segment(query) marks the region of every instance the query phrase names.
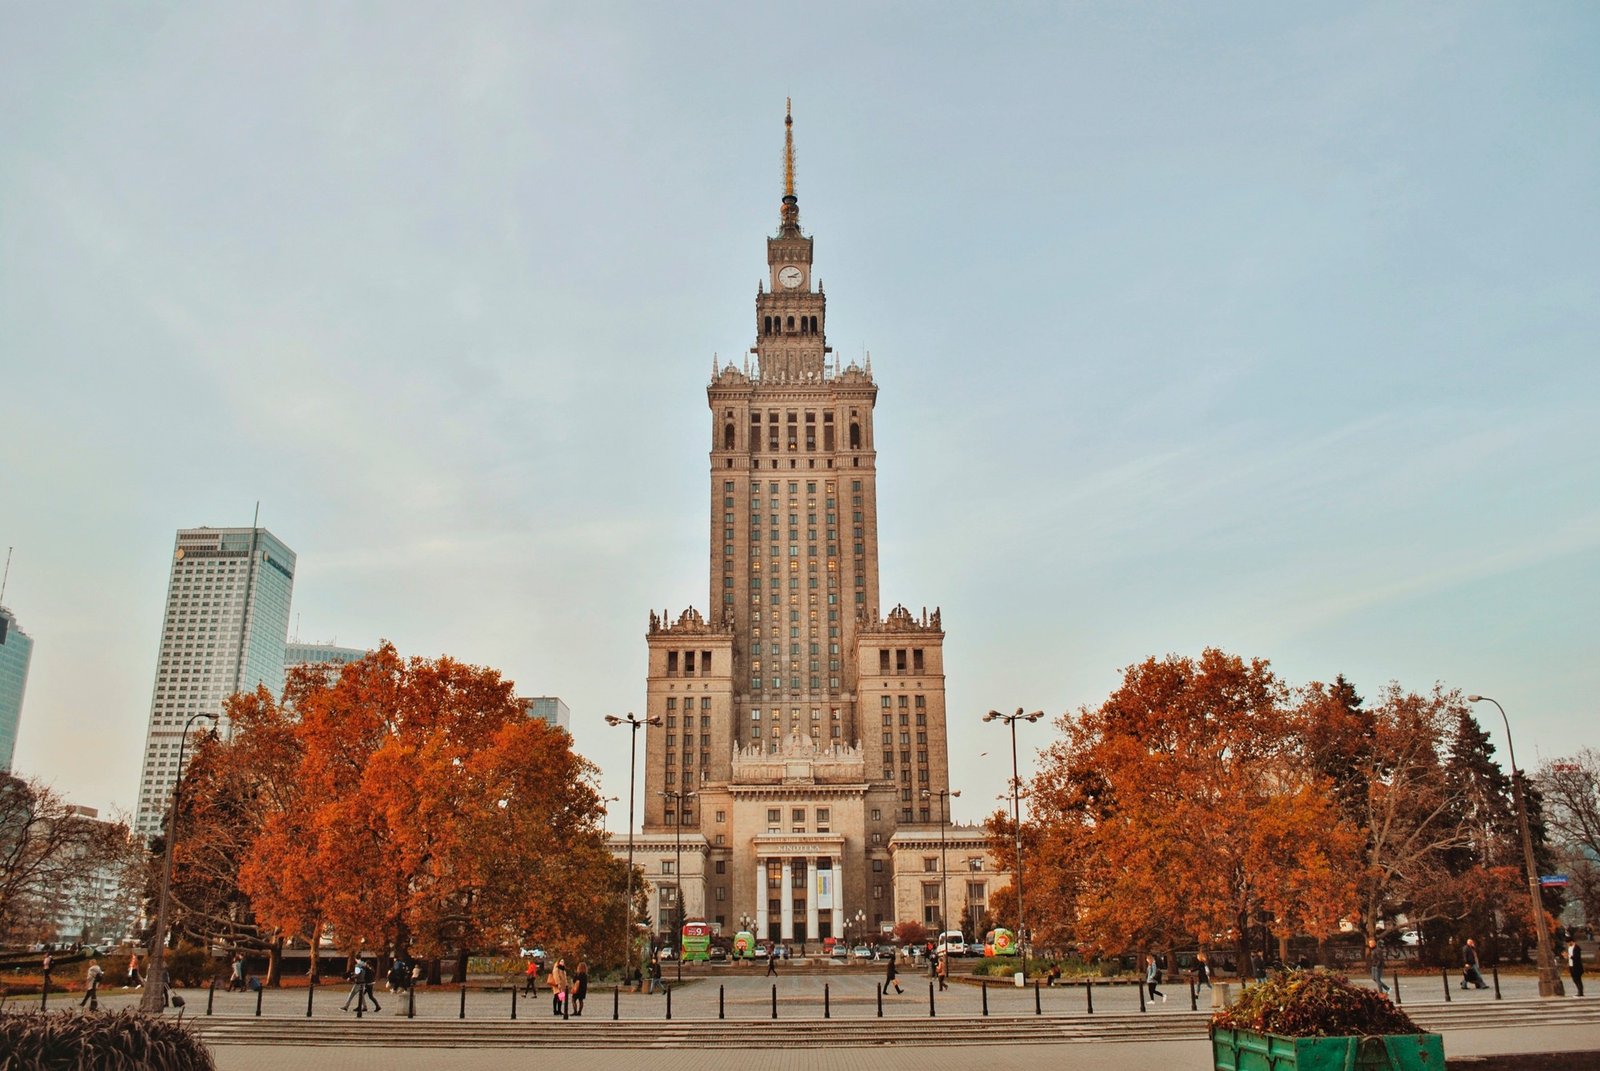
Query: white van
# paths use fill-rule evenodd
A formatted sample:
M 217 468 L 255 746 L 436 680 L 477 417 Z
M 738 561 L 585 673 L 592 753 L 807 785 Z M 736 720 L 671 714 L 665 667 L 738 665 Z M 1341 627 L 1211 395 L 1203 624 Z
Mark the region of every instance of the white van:
M 940 936 L 935 950 L 936 954 L 945 953 L 951 956 L 965 956 L 967 952 L 967 946 L 963 932 L 958 931 L 946 931 Z

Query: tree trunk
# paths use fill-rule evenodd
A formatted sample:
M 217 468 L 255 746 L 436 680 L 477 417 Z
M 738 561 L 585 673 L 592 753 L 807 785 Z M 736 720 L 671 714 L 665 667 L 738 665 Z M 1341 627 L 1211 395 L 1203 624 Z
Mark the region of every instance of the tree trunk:
M 435 956 L 428 959 L 426 976 L 428 985 L 439 985 L 441 982 L 441 961 L 439 957 Z
M 269 947 L 267 977 L 265 983 L 268 987 L 277 988 L 281 986 L 282 953 L 283 953 L 284 940 L 280 933 Z
M 467 971 L 469 950 L 464 946 L 457 950 L 453 981 L 457 984 L 461 984 L 467 982 Z

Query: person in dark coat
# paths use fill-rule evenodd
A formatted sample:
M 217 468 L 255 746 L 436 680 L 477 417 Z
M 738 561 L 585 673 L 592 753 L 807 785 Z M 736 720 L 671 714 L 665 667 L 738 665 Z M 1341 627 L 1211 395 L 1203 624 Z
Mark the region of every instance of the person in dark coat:
M 1479 953 L 1474 939 L 1468 938 L 1464 950 L 1464 967 L 1461 988 L 1465 989 L 1470 984 L 1478 989 L 1487 989 L 1488 987 L 1481 974 Z
M 582 1016 L 588 988 L 588 968 L 586 963 L 580 962 L 572 978 L 571 1001 L 571 1015 Z
M 1575 995 L 1581 998 L 1584 994 L 1583 983 L 1582 979 L 1584 971 L 1581 948 L 1575 938 L 1569 941 L 1566 955 L 1570 975 L 1576 991 Z
M 884 985 L 884 992 L 887 993 L 888 987 L 893 984 L 896 993 L 900 994 L 904 992 L 900 986 L 897 979 L 897 967 L 895 959 L 892 955 L 887 961 L 886 978 Z

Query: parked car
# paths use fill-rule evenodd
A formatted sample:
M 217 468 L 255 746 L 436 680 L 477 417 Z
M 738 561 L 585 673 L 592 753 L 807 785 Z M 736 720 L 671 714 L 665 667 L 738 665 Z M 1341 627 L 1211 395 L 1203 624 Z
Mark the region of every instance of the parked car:
M 851 950 L 851 955 L 852 959 L 871 960 L 875 957 L 872 947 L 865 945 L 860 945 Z
M 714 945 L 708 951 L 708 957 L 710 961 L 724 961 L 729 959 L 730 954 L 728 949 L 718 945 Z

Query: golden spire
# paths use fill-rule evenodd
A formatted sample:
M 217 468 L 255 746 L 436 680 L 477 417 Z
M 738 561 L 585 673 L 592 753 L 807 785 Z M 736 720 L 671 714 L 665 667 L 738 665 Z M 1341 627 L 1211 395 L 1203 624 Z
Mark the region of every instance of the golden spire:
M 795 183 L 794 150 L 792 128 L 792 102 L 791 98 L 786 98 L 785 137 L 784 177 L 785 185 L 784 192 L 786 197 L 793 197 L 795 193 Z
M 784 166 L 784 192 L 780 232 L 782 236 L 799 236 L 798 213 L 798 204 L 795 192 L 795 176 L 794 149 L 792 127 L 792 100 L 786 99 Z

